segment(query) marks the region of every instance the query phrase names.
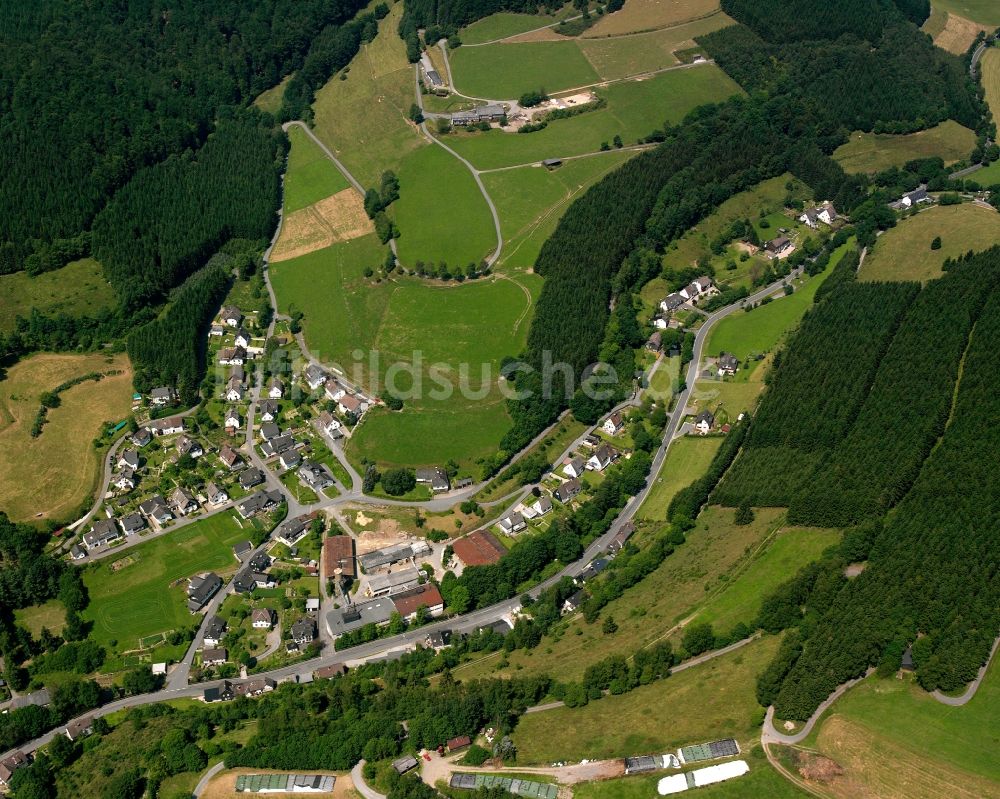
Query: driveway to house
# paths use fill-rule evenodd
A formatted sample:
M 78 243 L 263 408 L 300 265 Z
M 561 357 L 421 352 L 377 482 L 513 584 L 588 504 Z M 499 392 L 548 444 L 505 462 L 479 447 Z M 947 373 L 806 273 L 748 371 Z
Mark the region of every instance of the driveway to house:
M 386 796 L 369 787 L 364 778 L 363 769 L 366 762 L 363 758 L 355 765 L 351 771 L 351 778 L 355 788 L 366 799 L 386 799 Z
M 207 770 L 202 776 L 192 792 L 192 796 L 196 799 L 202 795 L 211 780 L 218 774 L 225 769 L 225 761 L 220 761 Z

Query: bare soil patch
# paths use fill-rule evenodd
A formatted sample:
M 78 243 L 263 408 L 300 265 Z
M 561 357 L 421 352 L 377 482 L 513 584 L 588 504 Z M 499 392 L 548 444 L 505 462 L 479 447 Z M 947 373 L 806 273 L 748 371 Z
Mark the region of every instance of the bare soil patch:
M 961 55 L 965 53 L 980 32 L 989 29 L 985 26 L 949 12 L 944 29 L 934 38 L 934 44 L 943 49 L 956 55 Z
M 365 213 L 362 199 L 353 188 L 348 188 L 309 206 L 289 214 L 282 224 L 281 234 L 271 256 L 272 261 L 277 262 L 291 259 L 329 246 L 337 242 L 343 242 L 369 234 L 375 229 Z

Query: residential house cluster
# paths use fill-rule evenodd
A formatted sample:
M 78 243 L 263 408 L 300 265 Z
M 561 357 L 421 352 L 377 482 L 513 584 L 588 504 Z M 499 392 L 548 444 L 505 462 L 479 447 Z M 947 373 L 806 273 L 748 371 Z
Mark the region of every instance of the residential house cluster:
M 719 292 L 710 276 L 703 276 L 696 279 L 678 291 L 670 294 L 660 302 L 660 311 L 669 316 L 688 304 L 694 305 L 701 300 Z M 666 328 L 666 323 L 661 326 Z
M 821 205 L 807 209 L 805 209 L 798 219 L 812 229 L 817 229 L 820 223 L 830 226 L 837 220 L 838 216 L 836 211 L 832 203 L 827 202 Z

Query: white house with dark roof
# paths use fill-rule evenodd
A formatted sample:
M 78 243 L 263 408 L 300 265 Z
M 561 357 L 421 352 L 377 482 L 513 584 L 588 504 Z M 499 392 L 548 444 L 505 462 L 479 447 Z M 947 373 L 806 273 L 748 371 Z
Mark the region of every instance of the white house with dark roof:
M 247 353 L 245 348 L 241 346 L 235 346 L 233 347 L 227 347 L 219 350 L 217 357 L 217 362 L 221 365 L 243 365 L 247 358 Z
M 717 362 L 717 367 L 719 376 L 730 376 L 735 375 L 739 367 L 739 361 L 733 353 L 722 352 Z
M 334 377 L 330 377 L 325 381 L 324 388 L 324 393 L 327 398 L 334 401 L 337 401 L 347 394 L 346 388 Z
M 186 435 L 182 435 L 177 439 L 176 446 L 179 455 L 188 455 L 193 458 L 199 458 L 204 454 L 204 450 L 200 443 L 195 439 Z
M 316 364 L 311 364 L 303 371 L 303 377 L 311 390 L 316 390 L 326 382 L 328 375 L 326 371 Z
M 284 384 L 282 380 L 277 377 L 272 377 L 268 384 L 268 398 L 276 400 L 281 399 L 284 394 Z
M 615 453 L 613 449 L 606 445 L 602 445 L 594 453 L 587 462 L 586 468 L 595 471 L 602 471 L 612 463 L 615 457 Z
M 576 478 L 581 477 L 586 468 L 586 462 L 581 456 L 575 456 L 563 467 L 563 472 L 567 477 Z
M 242 381 L 234 375 L 228 379 L 224 395 L 226 400 L 230 402 L 239 402 L 245 397 L 245 390 Z
M 715 420 L 714 416 L 709 410 L 704 410 L 695 416 L 693 428 L 702 435 L 709 433 L 714 426 Z
M 500 519 L 499 526 L 504 533 L 511 535 L 526 529 L 526 522 L 522 514 L 518 512 L 514 512 Z
M 241 324 L 244 318 L 243 314 L 237 306 L 227 306 L 222 309 L 220 313 L 220 320 L 226 325 L 233 328 L 238 328 Z
M 215 482 L 208 482 L 205 487 L 205 494 L 208 504 L 217 507 L 228 502 L 229 498 L 228 493 L 224 489 L 219 487 Z
M 235 343 L 237 347 L 241 347 L 245 349 L 251 345 L 252 338 L 249 332 L 242 328 L 240 328 L 235 335 Z
M 150 392 L 149 397 L 149 404 L 156 407 L 162 407 L 170 404 L 177 400 L 177 396 L 176 391 L 171 387 L 162 386 L 153 388 Z
M 625 426 L 624 420 L 620 412 L 615 412 L 604 421 L 602 428 L 608 435 L 617 435 Z
M 117 464 L 119 469 L 129 468 L 135 470 L 139 468 L 140 464 L 140 458 L 138 452 L 133 449 L 125 449 L 120 455 Z
M 136 473 L 134 469 L 127 467 L 119 472 L 114 478 L 114 484 L 119 490 L 126 491 L 132 491 L 137 485 Z
M 242 426 L 242 419 L 238 409 L 234 407 L 227 409 L 224 419 L 224 427 L 228 430 L 239 430 Z
M 116 523 L 114 519 L 103 519 L 97 521 L 93 524 L 91 532 L 86 533 L 83 537 L 84 546 L 89 550 L 101 546 L 107 545 L 121 539 L 124 535 Z

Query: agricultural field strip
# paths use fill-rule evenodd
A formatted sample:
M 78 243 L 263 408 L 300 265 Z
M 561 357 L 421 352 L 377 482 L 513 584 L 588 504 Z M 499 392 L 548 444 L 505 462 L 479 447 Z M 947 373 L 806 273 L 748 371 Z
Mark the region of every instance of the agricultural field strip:
M 627 38 L 633 36 L 677 28 L 695 22 L 710 18 L 723 12 L 718 8 L 710 12 L 667 24 L 619 34 L 610 34 L 599 36 L 585 36 L 581 37 L 584 41 Z M 568 22 L 580 19 L 583 15 L 576 15 L 563 20 L 557 21 L 525 31 L 493 39 L 489 41 L 474 43 L 463 43 L 462 46 L 468 48 L 496 44 L 558 26 L 562 22 Z

